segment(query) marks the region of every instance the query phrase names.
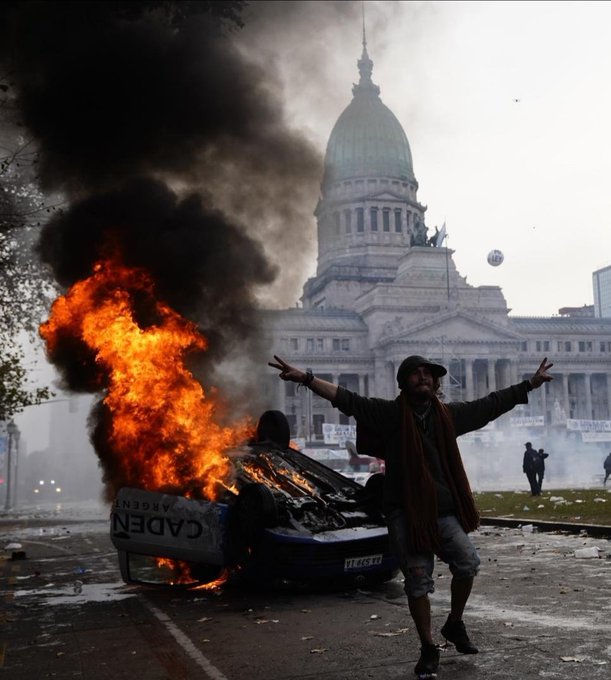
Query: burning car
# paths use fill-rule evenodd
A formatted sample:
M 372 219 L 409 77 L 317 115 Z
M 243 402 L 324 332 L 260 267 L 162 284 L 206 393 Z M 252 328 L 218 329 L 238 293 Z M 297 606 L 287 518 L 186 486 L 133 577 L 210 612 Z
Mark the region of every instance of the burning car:
M 177 562 L 187 569 L 186 581 L 212 581 L 226 571 L 239 578 L 257 582 L 293 582 L 358 584 L 387 581 L 397 573 L 397 563 L 389 552 L 388 534 L 380 508 L 381 475 L 375 475 L 363 486 L 288 446 L 288 423 L 281 412 L 269 411 L 260 418 L 255 441 L 248 446 L 236 447 L 226 452 L 235 471 L 235 484 L 214 501 L 196 499 L 170 493 L 154 492 L 129 487 L 120 489 L 114 503 L 111 516 L 111 539 L 118 552 L 122 577 L 127 582 L 156 580 L 150 558 L 155 558 L 155 566 L 170 564 L 175 570 Z

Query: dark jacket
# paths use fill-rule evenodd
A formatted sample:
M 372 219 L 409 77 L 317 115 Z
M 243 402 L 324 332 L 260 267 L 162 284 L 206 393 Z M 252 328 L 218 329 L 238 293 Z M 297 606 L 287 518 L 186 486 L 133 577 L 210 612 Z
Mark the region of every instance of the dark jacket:
M 357 447 L 360 454 L 374 456 L 385 460 L 386 464 L 383 507 L 386 514 L 402 506 L 403 483 L 401 477 L 400 455 L 402 446 L 401 439 L 401 414 L 399 396 L 394 400 L 364 397 L 338 386 L 336 399 L 331 403 L 346 415 L 355 417 L 357 424 Z M 527 380 L 516 385 L 494 392 L 483 398 L 468 402 L 452 402 L 446 405 L 450 411 L 457 436 L 479 429 L 510 410 L 520 403 L 528 403 L 527 393 L 531 388 Z M 451 501 L 444 483 L 443 476 L 439 469 L 437 448 L 433 437 L 427 437 L 421 433 L 426 458 L 437 485 L 440 514 L 448 514 L 451 510 Z M 382 448 L 369 449 L 365 437 L 360 436 L 361 432 L 372 432 Z
M 527 474 L 536 472 L 538 468 L 539 455 L 536 449 L 532 448 L 529 449 L 527 448 L 524 453 L 523 460 L 523 472 Z

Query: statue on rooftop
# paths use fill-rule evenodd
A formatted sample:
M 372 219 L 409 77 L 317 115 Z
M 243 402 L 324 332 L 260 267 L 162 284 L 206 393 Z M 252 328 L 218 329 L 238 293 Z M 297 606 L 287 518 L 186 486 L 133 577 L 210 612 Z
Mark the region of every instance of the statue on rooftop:
M 428 230 L 424 223 L 421 219 L 417 217 L 415 221 L 414 227 L 411 235 L 410 246 L 427 246 L 427 234 Z

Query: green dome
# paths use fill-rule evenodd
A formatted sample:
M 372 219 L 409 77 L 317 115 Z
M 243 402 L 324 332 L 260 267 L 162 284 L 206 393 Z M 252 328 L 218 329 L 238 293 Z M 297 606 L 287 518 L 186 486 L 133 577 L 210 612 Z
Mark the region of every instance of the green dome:
M 324 184 L 356 177 L 388 177 L 414 180 L 411 151 L 405 132 L 396 117 L 380 100 L 379 88 L 371 82 L 372 63 L 364 48 L 363 55 L 358 63 L 361 76 L 359 84 L 353 87 L 353 100 L 343 112 L 335 124 L 328 142 L 325 159 L 325 171 Z

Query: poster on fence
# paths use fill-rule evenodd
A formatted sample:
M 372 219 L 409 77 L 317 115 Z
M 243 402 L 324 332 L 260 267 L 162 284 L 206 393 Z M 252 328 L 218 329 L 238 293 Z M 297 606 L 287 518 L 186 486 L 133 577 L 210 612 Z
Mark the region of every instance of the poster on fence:
M 327 423 L 323 423 L 322 428 L 324 440 L 325 444 L 336 444 L 339 446 L 344 447 L 348 440 L 354 443 L 356 442 L 356 425 L 346 425 Z
M 525 428 L 534 427 L 542 427 L 545 425 L 544 420 L 544 416 L 535 416 L 513 417 L 510 418 L 510 425 L 513 427 Z

